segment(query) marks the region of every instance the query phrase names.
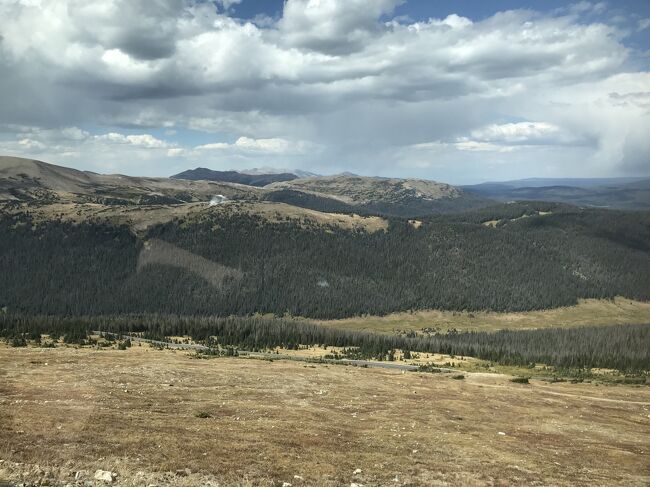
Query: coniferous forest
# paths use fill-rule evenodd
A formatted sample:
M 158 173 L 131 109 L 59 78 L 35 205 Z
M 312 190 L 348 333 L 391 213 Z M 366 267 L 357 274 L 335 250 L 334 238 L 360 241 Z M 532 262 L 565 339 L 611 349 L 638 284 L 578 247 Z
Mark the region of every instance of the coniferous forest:
M 201 316 L 249 315 L 253 313 L 329 318 L 422 309 L 521 311 L 571 305 L 581 298 L 610 298 L 618 295 L 643 301 L 650 298 L 650 213 L 596 210 L 545 203 L 506 205 L 459 214 L 427 217 L 418 228 L 406 219 L 391 219 L 387 230 L 369 232 L 288 219 L 272 222 L 260 216 L 226 212 L 202 213 L 191 219 L 173 221 L 151 227 L 145 235 L 136 235 L 127 227 L 94 222 L 76 224 L 55 220 L 35 222 L 26 213 L 1 217 L 0 226 L 0 306 L 16 312 L 69 315 L 156 313 Z
M 20 342 L 46 332 L 72 343 L 85 340 L 88 331 L 144 332 L 152 336 L 189 335 L 201 341 L 213 336 L 226 345 L 249 349 L 305 344 L 358 347 L 363 356 L 381 358 L 394 349 L 473 356 L 501 364 L 526 365 L 535 361 L 559 367 L 606 367 L 624 370 L 650 370 L 650 326 L 621 326 L 486 333 L 453 333 L 417 336 L 390 336 L 330 329 L 287 317 L 332 318 L 422 309 L 522 311 L 575 304 L 579 298 L 611 298 L 618 295 L 641 300 L 650 300 L 650 217 L 647 213 L 585 209 L 551 203 L 515 203 L 456 214 L 431 216 L 414 220 L 390 218 L 387 230 L 367 231 L 286 218 L 270 219 L 234 211 L 206 212 L 152 226 L 143 234 L 134 233 L 131 228 L 100 221 L 70 222 L 55 219 L 36 221 L 28 213 L 5 214 L 0 221 L 0 331 L 4 338 Z M 276 318 L 261 318 L 255 313 L 272 313 Z

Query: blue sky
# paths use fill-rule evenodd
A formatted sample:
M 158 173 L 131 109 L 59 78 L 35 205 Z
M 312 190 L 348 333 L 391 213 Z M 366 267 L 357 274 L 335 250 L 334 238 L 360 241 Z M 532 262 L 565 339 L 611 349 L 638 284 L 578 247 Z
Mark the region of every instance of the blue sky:
M 500 11 L 518 9 L 531 9 L 541 12 L 547 12 L 563 8 L 578 2 L 571 2 L 556 0 L 531 0 L 525 1 L 513 0 L 488 1 L 484 0 L 410 0 L 395 8 L 395 15 L 406 15 L 415 20 L 425 20 L 431 17 L 442 18 L 453 13 L 467 17 L 475 21 L 481 20 Z M 250 19 L 260 14 L 276 17 L 281 17 L 284 0 L 245 0 L 230 7 L 234 14 L 242 18 Z M 618 8 L 630 11 L 646 17 L 650 15 L 650 3 L 646 0 L 621 0 L 614 3 Z
M 246 0 L 133 2 L 129 0 L 0 0 L 0 84 L 0 152 L 101 172 L 164 176 L 199 166 L 221 169 L 248 169 L 254 167 L 297 168 L 326 174 L 347 171 L 370 175 L 429 178 L 454 183 L 534 177 L 561 177 L 650 175 L 650 4 L 647 0 L 607 2 L 512 1 L 288 0 Z

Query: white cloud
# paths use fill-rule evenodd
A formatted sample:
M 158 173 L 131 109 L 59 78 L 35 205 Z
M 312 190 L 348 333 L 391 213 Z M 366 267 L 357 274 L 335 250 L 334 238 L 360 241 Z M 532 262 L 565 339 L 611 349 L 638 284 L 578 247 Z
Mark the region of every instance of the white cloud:
M 34 150 L 38 152 L 42 151 L 46 147 L 43 143 L 36 140 L 31 139 L 27 138 L 23 138 L 18 141 L 18 145 L 23 149 L 30 151 L 34 151 Z
M 487 142 L 478 141 L 472 140 L 465 140 L 461 139 L 453 145 L 459 150 L 463 151 L 496 152 L 509 152 L 515 149 L 511 146 L 504 146 Z
M 524 142 L 528 143 L 546 139 L 555 136 L 560 133 L 560 128 L 555 125 L 544 122 L 517 122 L 519 123 L 492 124 L 480 129 L 474 130 L 471 135 L 473 139 L 484 141 L 496 141 L 510 143 L 515 143 Z
M 143 148 L 156 149 L 165 149 L 170 147 L 169 143 L 159 139 L 149 134 L 133 135 L 126 135 L 112 132 L 106 134 L 95 136 L 95 140 L 104 141 L 117 144 L 129 144 Z
M 278 25 L 282 35 L 281 40 L 289 46 L 301 47 L 334 54 L 355 51 L 366 46 L 367 42 L 382 30 L 382 26 L 376 20 L 383 14 L 389 13 L 404 0 L 286 0 L 284 8 L 283 16 Z
M 237 139 L 234 143 L 226 143 L 222 142 L 199 145 L 195 149 L 201 151 L 212 150 L 222 151 L 227 150 L 251 153 L 272 154 L 283 154 L 290 155 L 301 154 L 319 149 L 316 145 L 305 141 L 291 141 L 280 138 L 256 139 L 243 136 Z
M 167 156 L 170 157 L 176 157 L 184 155 L 186 152 L 186 150 L 182 148 L 174 147 L 176 148 L 171 148 L 167 150 Z
M 557 172 L 583 171 L 587 166 L 604 175 L 642 170 L 641 161 L 648 158 L 647 138 L 642 135 L 650 124 L 647 101 L 643 94 L 650 92 L 650 80 L 626 44 L 626 29 L 595 18 L 607 19 L 606 4 L 585 2 L 547 14 L 527 10 L 502 12 L 477 22 L 453 13 L 445 18 L 416 21 L 390 18 L 400 0 L 287 0 L 281 18 L 253 24 L 227 16 L 235 1 L 223 0 L 218 4 L 180 0 L 137 2 L 125 0 L 53 0 L 34 2 L 0 0 L 0 127 L 1 147 L 23 152 L 39 150 L 46 156 L 109 159 L 126 171 L 141 172 L 130 160 L 158 161 L 162 169 L 200 154 L 216 164 L 247 164 L 257 157 L 294 157 L 297 166 L 325 172 L 341 170 L 399 175 L 410 168 L 439 168 L 419 175 L 444 179 L 471 165 L 477 177 L 492 177 L 488 165 L 510 160 L 530 176 L 547 165 L 548 151 L 556 150 Z M 172 128 L 180 135 L 187 129 L 218 134 L 217 140 L 236 140 L 194 147 L 192 143 L 169 143 L 146 132 Z M 645 21 L 629 15 L 629 32 L 647 28 Z M 434 164 L 423 159 L 435 145 L 441 158 Z M 484 169 L 472 166 L 472 156 L 482 157 Z M 23 139 L 39 142 L 28 149 L 16 142 Z M 142 135 L 123 135 L 139 125 Z M 23 132 L 9 126 L 36 127 Z M 107 134 L 92 137 L 98 127 Z M 120 153 L 109 157 L 109 148 Z M 130 149 L 135 158 L 124 157 Z

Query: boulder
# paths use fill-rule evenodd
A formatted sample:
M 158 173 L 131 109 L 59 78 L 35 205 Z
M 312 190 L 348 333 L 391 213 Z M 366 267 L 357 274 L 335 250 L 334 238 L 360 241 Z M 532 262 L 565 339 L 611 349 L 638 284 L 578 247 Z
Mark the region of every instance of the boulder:
M 115 479 L 118 476 L 114 473 L 109 471 L 100 470 L 96 470 L 94 477 L 95 480 L 103 481 L 107 483 L 112 483 Z

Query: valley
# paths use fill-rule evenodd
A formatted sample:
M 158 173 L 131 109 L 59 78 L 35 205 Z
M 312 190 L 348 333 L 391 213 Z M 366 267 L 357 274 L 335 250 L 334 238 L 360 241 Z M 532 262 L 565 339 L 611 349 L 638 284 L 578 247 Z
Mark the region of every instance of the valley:
M 374 178 L 351 175 L 299 177 L 273 173 L 248 174 L 211 172 L 209 182 L 193 171 L 175 178 L 140 178 L 82 172 L 34 161 L 0 157 L 0 407 L 0 484 L 27 481 L 39 485 L 233 485 L 249 486 L 366 485 L 645 485 L 650 478 L 647 468 L 650 350 L 650 214 L 642 211 L 610 210 L 546 201 L 499 202 L 450 185 L 425 180 Z
M 0 0 L 0 487 L 650 487 L 650 0 L 599 1 L 253 0 Z
M 388 333 L 418 331 L 429 328 L 443 332 L 453 329 L 460 331 L 488 331 L 590 326 L 621 324 L 646 324 L 650 322 L 650 303 L 646 301 L 637 301 L 616 297 L 611 300 L 581 299 L 577 305 L 537 311 L 511 312 L 488 312 L 484 311 L 460 312 L 437 310 L 427 310 L 404 313 L 394 313 L 383 316 L 363 316 L 332 320 L 321 320 L 316 323 L 343 329 Z

